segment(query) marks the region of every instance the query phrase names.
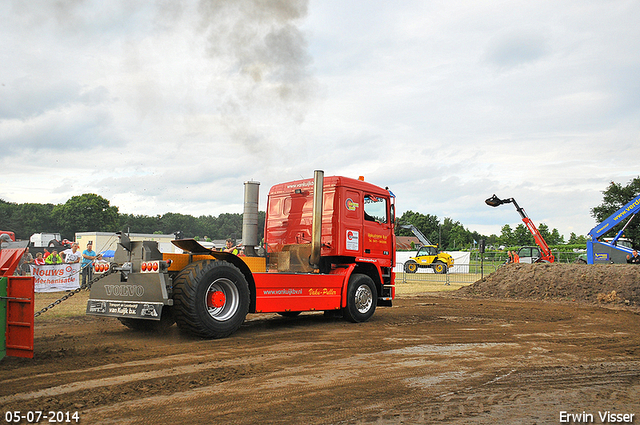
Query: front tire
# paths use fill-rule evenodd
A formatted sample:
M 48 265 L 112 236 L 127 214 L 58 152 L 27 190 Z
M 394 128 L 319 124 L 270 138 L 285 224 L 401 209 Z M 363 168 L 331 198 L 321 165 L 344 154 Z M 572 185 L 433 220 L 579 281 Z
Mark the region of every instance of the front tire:
M 374 282 L 368 275 L 362 274 L 354 274 L 350 277 L 347 289 L 347 302 L 346 306 L 343 310 L 343 318 L 349 321 L 356 323 L 368 321 L 374 314 L 377 302 L 377 291 Z
M 213 339 L 226 337 L 233 333 L 242 325 L 249 310 L 250 298 L 250 292 L 246 279 L 240 270 L 232 264 L 222 260 L 205 260 L 193 263 L 181 271 L 174 281 L 174 311 L 177 324 L 182 329 L 193 335 L 203 338 Z
M 439 261 L 435 261 L 437 262 L 434 262 L 433 267 L 434 272 L 440 274 L 446 274 L 447 272 L 447 265 Z

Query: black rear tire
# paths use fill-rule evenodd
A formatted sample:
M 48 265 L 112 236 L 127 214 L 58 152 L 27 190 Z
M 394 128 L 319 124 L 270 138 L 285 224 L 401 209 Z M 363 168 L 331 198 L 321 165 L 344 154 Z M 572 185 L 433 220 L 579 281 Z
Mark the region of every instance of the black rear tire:
M 205 260 L 193 263 L 185 268 L 178 274 L 173 283 L 174 314 L 179 327 L 189 333 L 198 337 L 211 339 L 227 337 L 232 334 L 242 325 L 249 310 L 250 298 L 250 292 L 246 279 L 240 270 L 229 262 L 218 260 Z
M 355 273 L 350 276 L 347 291 L 347 304 L 343 311 L 343 315 L 344 319 L 355 323 L 368 321 L 373 315 L 375 311 L 377 302 L 377 292 L 376 287 L 373 281 L 368 275 Z

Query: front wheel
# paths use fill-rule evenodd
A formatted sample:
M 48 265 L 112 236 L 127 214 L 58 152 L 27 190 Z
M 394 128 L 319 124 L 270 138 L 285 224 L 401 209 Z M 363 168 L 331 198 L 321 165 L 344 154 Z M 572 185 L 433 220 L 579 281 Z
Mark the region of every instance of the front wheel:
M 447 272 L 447 265 L 439 261 L 438 261 L 433 264 L 433 269 L 435 273 L 442 274 L 446 274 Z
M 368 321 L 373 315 L 375 311 L 377 300 L 377 291 L 374 282 L 369 276 L 362 274 L 354 274 L 350 277 L 347 289 L 347 301 L 346 306 L 343 310 L 343 317 L 347 320 L 355 323 Z
M 217 260 L 206 260 L 193 263 L 181 271 L 174 281 L 174 314 L 179 327 L 194 335 L 204 338 L 222 338 L 230 335 L 236 331 L 244 321 L 249 309 L 250 294 L 247 282 L 241 271 L 235 266 L 229 262 Z

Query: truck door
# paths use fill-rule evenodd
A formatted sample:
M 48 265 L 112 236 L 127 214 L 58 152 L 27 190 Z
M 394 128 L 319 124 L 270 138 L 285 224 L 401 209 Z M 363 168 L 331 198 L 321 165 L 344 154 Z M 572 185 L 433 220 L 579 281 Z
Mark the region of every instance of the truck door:
M 392 251 L 392 245 L 391 226 L 388 211 L 388 202 L 386 198 L 381 197 L 371 194 L 364 194 L 364 200 L 363 251 L 362 256 L 376 258 L 390 258 Z

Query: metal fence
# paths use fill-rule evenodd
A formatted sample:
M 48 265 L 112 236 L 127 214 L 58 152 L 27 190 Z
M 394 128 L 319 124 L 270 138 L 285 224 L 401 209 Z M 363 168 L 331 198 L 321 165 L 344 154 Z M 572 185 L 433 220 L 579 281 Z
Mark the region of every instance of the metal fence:
M 440 274 L 435 272 L 430 268 L 420 268 L 414 273 L 406 273 L 404 270 L 404 263 L 397 265 L 396 272 L 396 283 L 425 283 L 449 285 L 453 284 L 462 285 L 469 285 L 479 280 L 493 272 L 502 265 L 502 263 L 490 262 L 486 263 L 472 260 L 467 264 L 457 264 L 445 273 Z
M 480 255 L 484 257 L 484 262 L 497 262 L 502 263 L 506 262 L 507 258 L 507 252 L 502 251 L 500 252 L 487 252 L 483 254 L 480 254 L 478 252 L 473 252 L 471 255 L 472 259 L 479 262 L 480 260 Z M 566 263 L 574 263 L 578 259 L 580 255 L 586 254 L 586 251 L 571 252 L 559 251 L 553 251 L 552 249 L 552 253 L 555 258 L 555 262 Z
M 404 267 L 404 263 L 397 263 L 395 270 L 397 283 L 427 283 L 448 285 L 452 284 L 463 285 L 469 285 L 489 275 L 506 263 L 507 257 L 507 252 L 492 252 L 481 254 L 477 252 L 473 252 L 470 256 L 467 264 L 457 262 L 453 267 L 444 274 L 435 273 L 431 268 L 418 268 L 417 273 L 406 273 Z M 579 252 L 553 252 L 556 262 L 567 263 L 574 263 L 581 253 Z

